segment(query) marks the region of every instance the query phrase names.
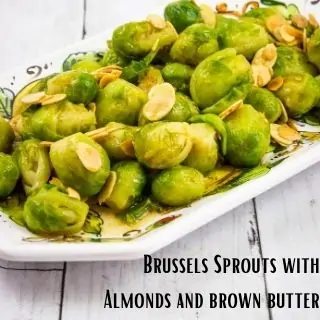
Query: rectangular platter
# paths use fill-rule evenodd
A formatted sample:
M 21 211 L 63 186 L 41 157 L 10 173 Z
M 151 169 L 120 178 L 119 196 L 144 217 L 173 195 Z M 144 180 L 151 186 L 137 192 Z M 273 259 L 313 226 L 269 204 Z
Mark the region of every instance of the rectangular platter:
M 17 225 L 5 214 L 0 212 L 0 259 L 23 261 L 61 261 L 127 260 L 141 258 L 145 254 L 150 254 L 160 249 L 247 201 L 273 187 L 314 164 L 320 160 L 320 127 L 312 127 L 304 124 L 301 131 L 309 131 L 302 143 L 288 150 L 283 150 L 279 153 L 269 156 L 265 160 L 272 168 L 267 174 L 255 179 L 234 187 L 227 191 L 206 197 L 194 203 L 189 207 L 170 212 L 164 215 L 153 214 L 133 228 L 120 225 L 108 211 L 102 212 L 91 211 L 91 215 L 97 220 L 101 230 L 98 235 L 86 233 L 67 239 L 45 239 L 32 235 L 25 229 Z M 15 95 L 23 86 L 32 81 L 61 70 L 62 63 L 69 56 L 67 62 L 77 58 L 85 52 L 100 52 L 105 50 L 104 46 L 106 39 L 110 38 L 111 30 L 66 48 L 47 57 L 25 66 L 16 68 L 5 74 L 0 75 L 0 113 L 10 117 L 12 102 Z M 313 6 L 307 1 L 294 1 L 302 10 L 316 14 L 319 20 L 320 14 L 320 4 Z M 159 8 L 152 13 L 160 13 Z

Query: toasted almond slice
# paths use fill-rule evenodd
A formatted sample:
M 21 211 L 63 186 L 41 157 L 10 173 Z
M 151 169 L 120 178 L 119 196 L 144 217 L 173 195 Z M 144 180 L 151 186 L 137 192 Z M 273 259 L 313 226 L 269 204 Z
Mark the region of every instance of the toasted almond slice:
M 264 65 L 270 68 L 272 68 L 274 65 L 277 59 L 277 50 L 275 45 L 273 44 L 269 44 L 264 47 L 258 50 L 255 55 L 252 61 L 252 64 L 255 65 Z
M 41 101 L 46 95 L 44 91 L 40 91 L 42 92 L 32 93 L 27 95 L 21 98 L 21 102 L 25 104 L 37 104 L 41 102 Z
M 301 29 L 303 29 L 307 27 L 308 25 L 308 21 L 305 17 L 300 14 L 297 14 L 293 16 L 291 20 L 292 20 L 292 24 L 297 27 Z
M 54 185 L 61 189 L 65 189 L 65 186 L 64 185 L 58 178 L 54 177 L 49 181 L 49 184 Z
M 286 25 L 283 27 L 284 31 L 285 29 L 288 35 L 289 33 L 289 35 L 294 37 L 296 39 L 294 40 L 302 41 L 303 37 L 303 31 L 300 30 L 290 25 Z
M 219 115 L 220 118 L 224 119 L 232 113 L 238 109 L 243 105 L 243 100 L 238 100 L 240 101 L 237 101 L 230 106 L 222 112 Z
M 98 196 L 98 202 L 100 205 L 104 204 L 106 200 L 110 197 L 116 184 L 117 180 L 117 175 L 115 171 L 111 171 L 108 177 L 104 186 L 100 192 Z
M 270 69 L 267 66 L 263 65 L 252 65 L 252 74 L 254 82 L 254 85 L 259 87 L 263 87 L 268 84 L 268 83 L 271 79 L 272 78 Z
M 104 73 L 109 73 L 114 70 L 118 70 L 120 71 L 123 69 L 120 66 L 116 65 L 107 65 L 109 66 L 105 66 L 101 68 L 97 69 L 90 73 L 93 75 Z
M 149 100 L 144 106 L 142 112 L 145 118 L 146 118 L 150 121 L 156 121 L 161 119 L 167 115 L 172 109 L 175 103 L 175 89 L 171 84 L 167 83 L 164 83 L 153 86 L 149 92 L 148 96 Z
M 228 12 L 228 7 L 227 3 L 218 3 L 216 6 L 216 11 L 219 13 L 224 13 Z
M 288 32 L 288 28 L 289 26 L 285 24 L 280 27 L 279 28 L 279 32 L 280 36 L 285 42 L 289 43 L 295 40 L 295 37 Z
M 132 140 L 127 140 L 123 142 L 120 145 L 121 150 L 128 156 L 131 157 L 135 157 L 135 153 L 134 149 L 133 142 Z
M 200 13 L 203 20 L 205 24 L 209 25 L 210 26 L 215 27 L 216 25 L 216 14 L 212 7 L 209 7 L 211 6 L 205 4 L 201 4 L 200 7 Z
M 308 17 L 309 18 L 309 22 L 314 28 L 318 28 L 319 26 L 319 24 L 317 20 L 313 14 L 309 14 Z
M 260 5 L 258 1 L 250 1 L 246 3 L 245 3 L 242 9 L 242 14 L 245 14 L 248 10 L 249 9 L 255 9 L 259 8 Z
M 278 129 L 279 135 L 283 138 L 287 140 L 289 140 L 293 142 L 295 141 L 299 141 L 301 138 L 301 134 L 300 136 L 299 132 L 287 125 L 281 125 Z
M 281 136 L 280 137 L 279 131 L 279 127 L 281 127 L 281 125 L 275 124 L 270 124 L 270 132 L 271 136 L 275 142 L 282 146 L 288 146 L 292 144 L 292 141 L 286 139 Z
M 308 42 L 307 33 L 307 29 L 304 29 L 303 32 L 303 52 L 307 53 L 307 46 Z
M 69 187 L 67 189 L 68 195 L 69 197 L 79 200 L 81 200 L 81 198 L 78 192 L 75 190 Z
M 53 142 L 46 141 L 42 141 L 41 140 L 40 145 L 46 147 L 51 147 L 53 143 Z
M 288 114 L 286 109 L 281 100 L 279 98 L 278 100 L 281 106 L 282 112 L 281 116 L 280 117 L 281 122 L 283 123 L 287 123 L 289 120 Z
M 103 88 L 108 84 L 119 78 L 120 77 L 116 75 L 111 73 L 108 73 L 104 74 L 101 78 L 99 82 L 99 87 L 102 88 Z
M 67 95 L 65 94 L 57 94 L 53 95 L 48 95 L 43 98 L 41 102 L 42 106 L 43 106 L 56 103 L 61 101 L 65 99 L 66 99 Z
M 84 134 L 94 139 L 98 136 L 101 137 L 103 136 L 104 137 L 108 135 L 112 132 L 114 131 L 122 128 L 126 126 L 125 125 L 121 123 L 114 122 L 110 122 L 104 127 L 90 131 Z
M 164 29 L 166 26 L 166 22 L 163 18 L 159 16 L 154 14 L 149 14 L 151 15 L 148 15 L 146 20 L 150 22 L 155 28 L 160 29 Z
M 283 17 L 279 15 L 273 15 L 266 19 L 266 26 L 269 32 L 274 33 L 274 32 L 276 29 L 276 28 L 280 27 L 285 24 L 287 23 L 284 17 Z
M 267 86 L 269 90 L 274 92 L 279 90 L 283 85 L 284 81 L 284 78 L 280 76 L 273 78 L 268 84 L 268 86 Z
M 86 143 L 78 143 L 76 147 L 76 153 L 79 159 L 83 165 L 88 171 L 92 172 L 96 172 L 100 170 L 102 166 L 102 160 L 99 152 L 95 148 L 90 145 Z

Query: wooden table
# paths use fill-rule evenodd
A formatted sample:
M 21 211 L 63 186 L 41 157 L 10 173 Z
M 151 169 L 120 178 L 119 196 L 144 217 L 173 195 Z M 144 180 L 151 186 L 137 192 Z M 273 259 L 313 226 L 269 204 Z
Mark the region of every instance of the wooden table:
M 266 292 L 320 292 L 319 275 L 292 275 L 279 273 L 273 274 L 231 274 L 173 275 L 143 274 L 143 261 L 121 262 L 74 263 L 12 263 L 0 260 L 0 320 L 63 320 L 129 319 L 211 319 L 282 320 L 319 319 L 320 312 L 316 309 L 279 309 L 267 310 L 265 298 L 261 309 L 208 309 L 179 311 L 175 309 L 165 310 L 143 309 L 139 310 L 121 309 L 103 309 L 104 297 L 107 288 L 115 292 L 168 292 L 174 294 L 178 292 L 259 292 L 265 297 Z M 236 209 L 186 237 L 155 254 L 154 257 L 211 257 L 216 254 L 228 257 L 318 257 L 320 244 L 320 203 L 318 199 L 320 192 L 320 163 L 297 176 Z M 164 5 L 168 0 L 116 0 L 57 0 L 53 1 L 37 0 L 0 0 L 0 29 L 2 33 L 0 57 L 0 73 L 14 66 L 47 54 L 127 20 L 141 9 L 150 13 L 155 5 Z

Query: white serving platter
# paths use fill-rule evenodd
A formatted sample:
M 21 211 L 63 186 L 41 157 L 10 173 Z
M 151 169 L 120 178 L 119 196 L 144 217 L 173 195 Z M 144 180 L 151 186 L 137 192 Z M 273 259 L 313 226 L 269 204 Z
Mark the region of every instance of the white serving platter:
M 266 175 L 243 184 L 228 191 L 204 198 L 194 203 L 190 207 L 172 212 L 137 229 L 127 230 L 119 235 L 104 236 L 104 233 L 101 237 L 82 235 L 69 242 L 61 242 L 33 237 L 27 230 L 17 225 L 5 214 L 0 212 L 0 259 L 23 261 L 84 261 L 107 260 L 126 260 L 142 258 L 144 254 L 150 254 L 160 249 L 247 201 L 273 187 L 314 164 L 320 160 L 320 140 L 304 144 L 288 158 L 273 168 Z M 61 70 L 62 63 L 70 53 L 93 51 L 104 51 L 106 39 L 110 38 L 112 31 L 110 30 L 92 38 L 80 42 L 37 61 L 22 67 L 18 67 L 7 73 L 0 75 L 0 94 L 7 96 L 6 103 L 11 103 L 11 98 L 24 86 L 31 81 Z M 309 1 L 293 1 L 305 12 L 311 12 L 320 17 L 320 4 L 313 6 Z M 162 12 L 158 9 L 154 9 L 154 13 Z M 145 16 L 151 12 L 146 12 Z M 109 221 L 105 221 L 106 226 Z

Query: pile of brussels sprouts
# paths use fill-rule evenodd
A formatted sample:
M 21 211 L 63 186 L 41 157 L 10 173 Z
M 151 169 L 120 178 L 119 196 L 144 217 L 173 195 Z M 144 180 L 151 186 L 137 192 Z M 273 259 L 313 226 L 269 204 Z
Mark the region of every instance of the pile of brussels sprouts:
M 126 23 L 115 30 L 103 58 L 75 61 L 69 70 L 32 82 L 22 89 L 15 99 L 11 121 L 0 118 L 0 197 L 9 201 L 13 194 L 23 188 L 26 199 L 22 209 L 22 223 L 32 232 L 43 235 L 71 235 L 82 231 L 91 204 L 109 207 L 122 217 L 129 211 L 137 216 L 127 216 L 126 222 L 133 223 L 141 218 L 149 210 L 162 207 L 178 207 L 185 206 L 209 193 L 207 177 L 226 165 L 236 168 L 252 168 L 258 166 L 271 145 L 289 146 L 302 139 L 290 120 L 312 114 L 320 105 L 320 31 L 316 18 L 302 16 L 296 7 L 279 4 L 260 8 L 259 3 L 251 2 L 240 11 L 229 10 L 227 4 L 218 4 L 215 9 L 187 0 L 179 0 L 168 5 L 164 11 L 164 18 L 151 14 L 143 21 Z

